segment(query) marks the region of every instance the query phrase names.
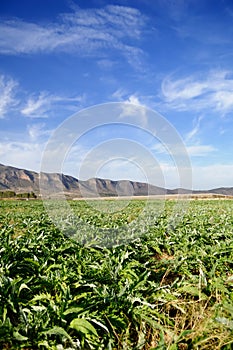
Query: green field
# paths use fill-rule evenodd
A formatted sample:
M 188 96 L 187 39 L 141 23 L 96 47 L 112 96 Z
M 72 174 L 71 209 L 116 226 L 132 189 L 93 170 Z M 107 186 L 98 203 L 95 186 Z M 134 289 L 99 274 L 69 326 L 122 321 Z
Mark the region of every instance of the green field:
M 42 201 L 0 201 L 0 349 L 52 349 L 57 350 L 70 349 L 165 349 L 233 349 L 233 200 L 192 201 L 182 209 L 175 210 L 174 201 L 166 201 L 163 208 L 157 201 L 152 201 L 146 206 L 145 201 L 134 200 L 122 206 L 122 210 L 116 210 L 114 201 L 104 201 L 89 203 L 83 201 L 69 202 L 72 209 L 70 215 L 62 211 L 56 213 L 60 229 L 55 226 L 44 209 Z

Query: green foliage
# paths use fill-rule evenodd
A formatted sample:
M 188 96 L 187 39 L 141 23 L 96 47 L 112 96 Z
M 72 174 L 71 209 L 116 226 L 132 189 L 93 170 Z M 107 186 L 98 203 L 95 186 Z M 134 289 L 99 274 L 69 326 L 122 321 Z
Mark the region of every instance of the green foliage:
M 17 193 L 16 196 L 17 198 L 21 198 L 28 199 L 26 198 L 30 199 L 29 198 L 33 199 L 37 198 L 36 194 L 33 192 L 27 192 L 25 193 Z
M 12 198 L 16 196 L 16 193 L 14 191 L 10 191 L 9 190 L 5 191 L 0 191 L 0 198 Z
M 32 199 L 36 199 L 37 197 L 35 193 L 33 192 L 17 193 L 16 193 L 13 191 L 8 190 L 6 191 L 0 191 L 0 198 L 4 199 L 7 198 L 15 198 L 30 199 L 28 198 Z
M 60 218 L 64 228 L 64 233 L 55 227 L 45 212 L 41 201 L 0 201 L 0 348 L 5 350 L 12 349 L 99 349 L 128 349 L 231 349 L 233 344 L 233 235 L 233 201 L 193 201 L 180 221 L 171 218 L 174 203 L 166 202 L 163 211 L 159 210 L 160 205 L 153 200 L 144 212 L 145 201 L 132 201 L 120 211 L 114 211 L 114 203 L 110 201 L 98 201 L 99 211 L 86 202 L 70 202 L 74 213 Z M 85 232 L 85 242 L 75 241 L 75 237 L 80 231 L 80 221 L 90 224 L 91 229 Z M 115 245 L 102 247 L 98 242 L 109 242 L 107 234 L 116 233 Z

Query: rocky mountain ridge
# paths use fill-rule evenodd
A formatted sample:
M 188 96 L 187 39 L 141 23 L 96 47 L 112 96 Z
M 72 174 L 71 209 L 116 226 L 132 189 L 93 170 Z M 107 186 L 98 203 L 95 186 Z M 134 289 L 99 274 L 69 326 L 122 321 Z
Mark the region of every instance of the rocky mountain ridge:
M 61 194 L 71 198 L 78 197 L 94 197 L 125 196 L 135 196 L 184 194 L 216 194 L 220 195 L 233 196 L 233 187 L 224 187 L 203 191 L 193 191 L 185 189 L 167 189 L 145 183 L 127 180 L 121 180 L 115 181 L 107 179 L 93 178 L 83 181 L 71 176 L 57 173 L 37 173 L 37 172 L 0 164 L 0 191 L 15 191 L 16 193 L 27 192 L 34 192 L 39 196 L 41 191 L 51 197 L 58 196 Z

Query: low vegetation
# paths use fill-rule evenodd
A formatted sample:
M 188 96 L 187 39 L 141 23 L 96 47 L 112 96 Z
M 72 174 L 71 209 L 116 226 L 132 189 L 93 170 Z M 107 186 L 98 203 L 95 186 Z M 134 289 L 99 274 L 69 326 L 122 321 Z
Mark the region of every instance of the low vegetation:
M 136 200 L 131 202 L 120 211 L 114 211 L 114 203 L 110 201 L 99 202 L 100 208 L 105 205 L 109 210 L 99 210 L 85 202 L 71 202 L 73 214 L 61 220 L 64 230 L 59 230 L 46 214 L 41 201 L 0 201 L 0 349 L 52 349 L 56 350 L 69 349 L 161 349 L 179 350 L 192 349 L 233 349 L 233 201 L 218 200 L 214 201 L 191 201 L 188 208 L 179 219 L 174 213 L 174 202 L 167 200 L 162 211 L 157 210 L 157 202 L 152 201 L 144 212 L 145 202 Z M 109 234 L 119 234 L 120 240 L 115 239 L 113 244 L 98 243 L 99 235 L 105 231 Z M 86 235 L 83 240 L 77 238 L 81 229 L 80 220 L 84 223 Z M 136 235 L 132 236 L 133 231 L 137 230 Z M 87 233 L 90 226 L 90 237 Z
M 0 199 L 4 199 L 8 198 L 19 199 L 17 198 L 24 199 L 36 199 L 37 197 L 35 193 L 33 192 L 23 192 L 17 193 L 13 191 L 9 190 L 5 190 L 7 191 L 0 191 Z

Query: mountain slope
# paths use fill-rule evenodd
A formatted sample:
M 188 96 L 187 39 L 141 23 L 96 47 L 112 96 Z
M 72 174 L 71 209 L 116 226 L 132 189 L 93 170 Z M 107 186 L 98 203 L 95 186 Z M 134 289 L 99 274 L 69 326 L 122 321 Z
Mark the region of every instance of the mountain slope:
M 11 166 L 7 166 L 0 164 L 0 190 L 12 190 L 17 192 L 26 191 L 31 192 L 29 191 L 34 191 L 38 192 L 39 188 L 38 183 L 39 176 L 37 172 L 21 169 L 19 169 Z
M 118 196 L 126 196 L 149 195 L 162 195 L 167 192 L 165 189 L 145 183 L 129 181 L 130 180 L 124 180 L 116 181 L 105 179 L 94 178 L 84 181 L 79 180 L 71 176 L 55 173 L 43 173 L 39 174 L 33 171 L 26 170 L 0 164 L 0 191 L 11 190 L 17 193 L 24 192 L 30 192 L 32 191 L 38 194 L 42 188 L 43 193 L 47 193 L 50 195 L 55 195 L 63 192 L 78 197 Z
M 41 189 L 45 195 L 52 196 L 58 196 L 64 193 L 70 197 L 88 197 L 111 196 L 139 196 L 173 194 L 202 194 L 207 193 L 223 195 L 233 195 L 233 187 L 227 188 L 225 187 L 213 189 L 205 191 L 193 191 L 185 189 L 175 189 L 169 190 L 149 184 L 127 180 L 123 180 L 115 181 L 107 179 L 92 178 L 88 180 L 84 181 L 79 180 L 71 176 L 57 173 L 39 173 L 32 171 L 4 165 L 0 164 L 0 191 L 10 190 L 17 193 L 34 191 L 38 195 Z

